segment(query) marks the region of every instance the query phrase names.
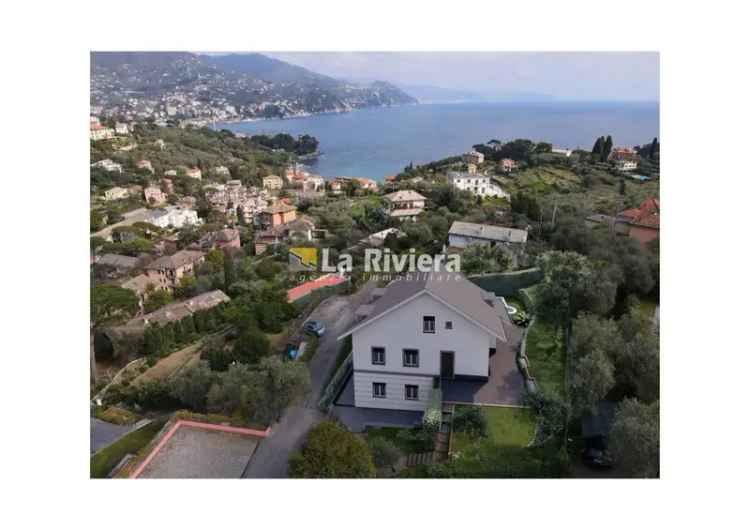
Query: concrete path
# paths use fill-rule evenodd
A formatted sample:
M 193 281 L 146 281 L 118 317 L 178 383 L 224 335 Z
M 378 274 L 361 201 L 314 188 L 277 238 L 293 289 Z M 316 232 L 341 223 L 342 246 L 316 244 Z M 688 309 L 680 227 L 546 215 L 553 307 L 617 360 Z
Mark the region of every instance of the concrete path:
M 375 284 L 370 282 L 352 296 L 334 296 L 324 300 L 311 314 L 308 320 L 317 320 L 325 323 L 326 331 L 319 343 L 315 357 L 310 361 L 311 391 L 302 406 L 292 406 L 287 409 L 278 423 L 272 427 L 272 433 L 260 444 L 243 475 L 244 478 L 282 478 L 288 476 L 288 460 L 292 453 L 299 450 L 304 442 L 307 432 L 316 424 L 325 419 L 325 415 L 318 410 L 317 405 L 321 393 L 336 360 L 341 343 L 335 339 L 352 324 L 357 307 L 367 299 Z

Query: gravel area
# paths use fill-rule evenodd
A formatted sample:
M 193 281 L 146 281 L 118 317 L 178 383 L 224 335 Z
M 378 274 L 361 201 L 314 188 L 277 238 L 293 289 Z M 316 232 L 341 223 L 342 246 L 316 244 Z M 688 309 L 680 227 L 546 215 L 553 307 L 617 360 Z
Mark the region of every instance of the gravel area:
M 244 470 L 258 445 L 259 440 L 251 436 L 202 429 L 183 425 L 178 429 L 141 474 L 139 478 L 240 478 Z

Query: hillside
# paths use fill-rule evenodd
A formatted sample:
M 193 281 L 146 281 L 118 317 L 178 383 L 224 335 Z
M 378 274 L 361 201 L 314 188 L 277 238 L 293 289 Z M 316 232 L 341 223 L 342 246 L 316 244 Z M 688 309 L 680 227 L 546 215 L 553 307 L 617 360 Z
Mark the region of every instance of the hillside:
M 291 117 L 326 112 L 343 112 L 359 108 L 418 103 L 416 99 L 389 83 L 378 81 L 367 84 L 354 84 L 318 74 L 309 70 L 258 54 L 233 54 L 217 56 L 200 55 L 184 52 L 91 52 L 91 104 L 93 113 L 127 119 L 186 120 L 201 121 Z

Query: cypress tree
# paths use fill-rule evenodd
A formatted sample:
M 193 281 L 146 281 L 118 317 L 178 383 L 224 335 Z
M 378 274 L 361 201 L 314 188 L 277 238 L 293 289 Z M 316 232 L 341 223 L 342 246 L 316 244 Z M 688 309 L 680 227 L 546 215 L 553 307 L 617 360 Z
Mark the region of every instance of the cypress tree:
M 612 137 L 608 135 L 603 145 L 602 160 L 602 161 L 606 161 L 611 151 L 613 146 L 613 142 Z

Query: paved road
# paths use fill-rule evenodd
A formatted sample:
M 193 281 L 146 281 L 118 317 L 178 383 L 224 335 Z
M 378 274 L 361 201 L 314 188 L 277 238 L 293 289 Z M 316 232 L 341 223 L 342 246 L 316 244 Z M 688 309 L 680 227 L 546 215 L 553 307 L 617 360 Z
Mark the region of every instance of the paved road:
M 101 237 L 107 239 L 115 228 L 132 225 L 137 222 L 145 221 L 149 215 L 149 210 L 145 208 L 139 208 L 123 214 L 123 220 L 119 222 L 106 227 L 91 235 L 94 236 Z
M 300 449 L 307 433 L 313 426 L 324 419 L 325 415 L 318 410 L 317 405 L 321 393 L 335 362 L 341 343 L 335 339 L 352 324 L 356 308 L 367 299 L 375 284 L 369 283 L 352 296 L 334 296 L 323 301 L 311 314 L 310 319 L 323 321 L 326 326 L 325 334 L 319 343 L 317 353 L 310 363 L 311 383 L 311 391 L 302 406 L 292 406 L 287 409 L 278 423 L 272 427 L 272 433 L 259 446 L 243 476 L 245 478 L 282 478 L 288 476 L 288 460 L 292 453 Z

